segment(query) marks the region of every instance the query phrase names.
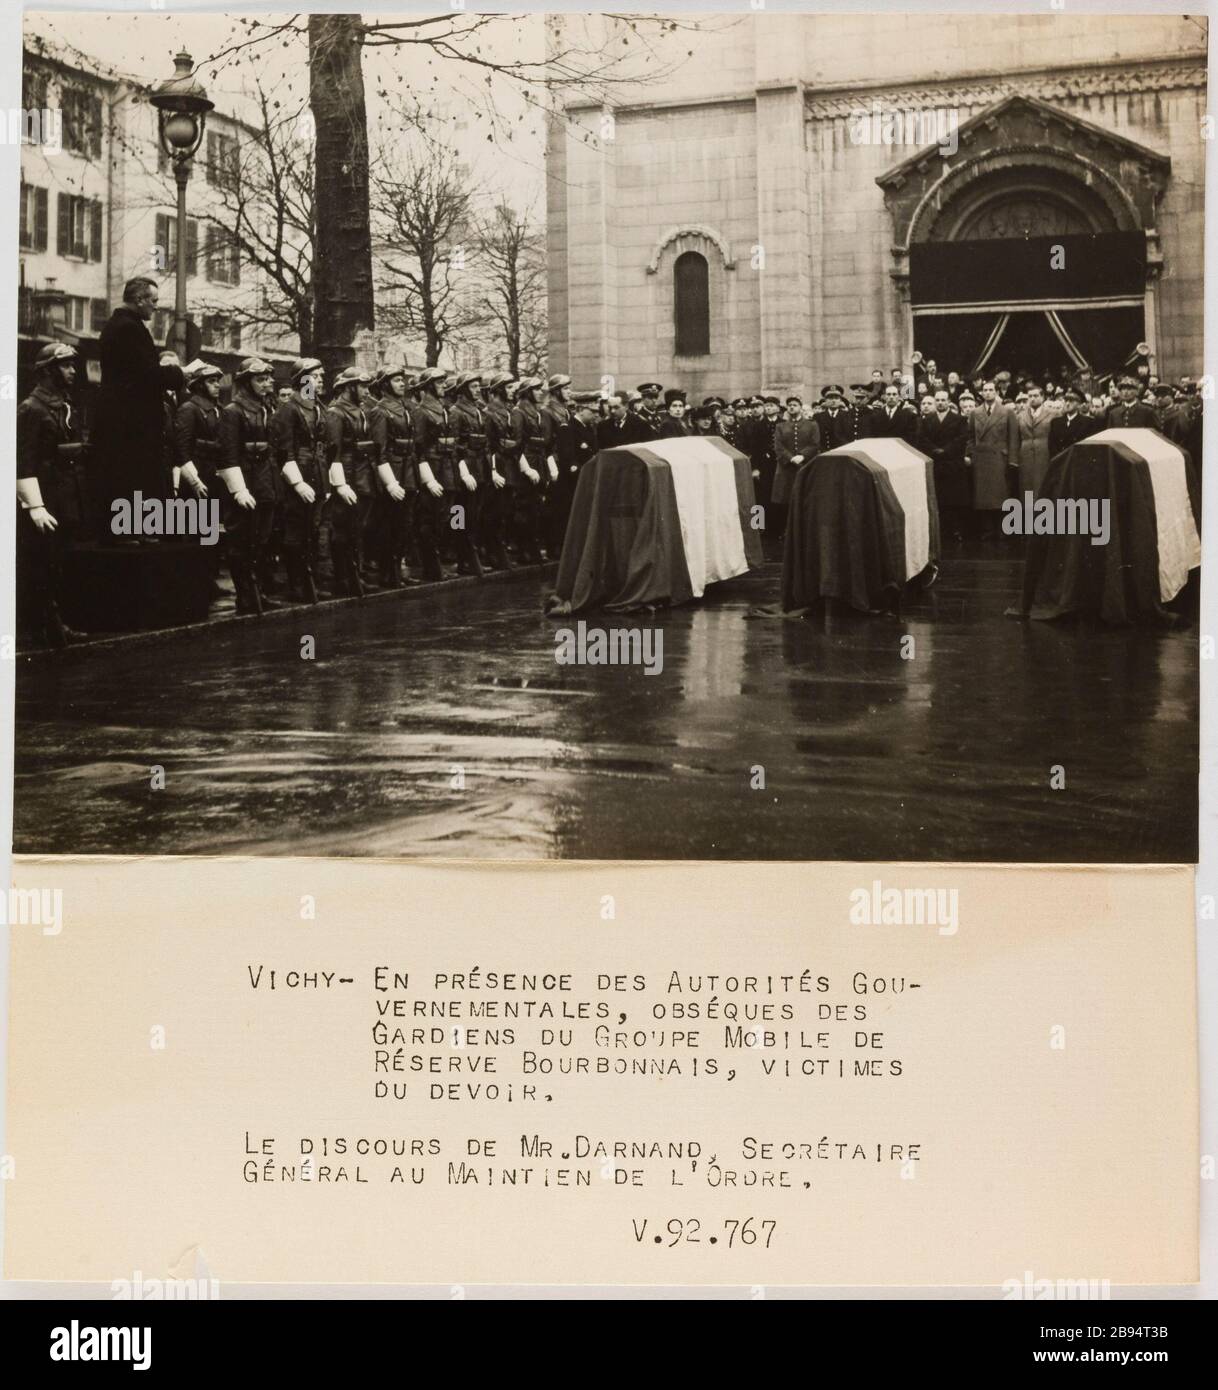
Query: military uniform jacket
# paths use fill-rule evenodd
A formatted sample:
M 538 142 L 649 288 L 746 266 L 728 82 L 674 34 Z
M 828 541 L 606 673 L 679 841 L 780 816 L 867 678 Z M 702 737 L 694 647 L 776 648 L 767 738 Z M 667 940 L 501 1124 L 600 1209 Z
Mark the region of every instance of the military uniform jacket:
M 221 468 L 241 468 L 246 488 L 260 504 L 274 504 L 280 493 L 280 477 L 274 465 L 269 442 L 269 410 L 261 400 L 239 388 L 220 414 Z
M 1123 402 L 1110 407 L 1105 420 L 1105 428 L 1144 428 L 1159 429 L 1158 417 L 1152 408 L 1140 402 L 1127 407 Z
M 323 409 L 294 391 L 291 398 L 281 403 L 270 420 L 270 434 L 276 466 L 282 478 L 282 468 L 285 463 L 293 461 L 298 465 L 303 479 L 322 500 L 330 491 L 325 455 L 325 438 Z
M 553 455 L 557 463 L 562 464 L 561 452 L 564 444 L 564 437 L 572 422 L 572 415 L 566 406 L 551 398 L 540 410 L 543 437 L 547 456 Z
M 543 426 L 539 411 L 535 405 L 523 401 L 518 403 L 511 412 L 510 439 L 512 475 L 510 479 L 516 486 L 534 486 L 519 473 L 519 455 L 524 452 L 530 465 L 541 474 L 543 483 L 549 478 L 545 462 L 546 453 Z
M 488 465 L 488 476 L 492 468 L 510 483 L 513 475 L 511 447 L 511 413 L 505 401 L 492 395 L 487 401 L 483 419 L 485 433 Z
M 787 419 L 779 421 L 775 434 L 776 471 L 770 499 L 776 505 L 786 504 L 789 500 L 794 478 L 800 465 L 793 465 L 792 460 L 796 457 L 801 457 L 803 462 L 811 461 L 821 450 L 821 434 L 819 426 L 815 420 L 800 418 L 795 420 Z
M 1065 415 L 1055 416 L 1050 423 L 1049 436 L 1049 448 L 1050 458 L 1065 449 L 1097 432 L 1100 424 L 1093 418 L 1078 412 L 1072 418 Z
M 37 478 L 44 504 L 57 521 L 84 522 L 83 500 L 76 486 L 76 472 L 83 468 L 82 449 L 75 427 L 74 412 L 67 398 L 44 385 L 40 385 L 18 406 L 16 420 L 16 474 L 18 478 Z
M 462 396 L 449 411 L 449 419 L 455 441 L 455 460 L 464 459 L 470 472 L 481 487 L 489 481 L 489 464 L 487 456 L 487 438 L 484 412 L 468 396 Z
M 388 394 L 380 398 L 370 413 L 369 424 L 376 451 L 377 466 L 388 462 L 397 481 L 408 491 L 417 491 L 419 486 L 414 454 L 414 426 L 410 410 L 404 398 Z
M 174 421 L 174 435 L 176 462 L 179 467 L 192 462 L 206 481 L 214 478 L 220 455 L 219 436 L 220 406 L 209 398 L 193 394 L 177 409 Z
M 452 432 L 449 412 L 438 398 L 429 392 L 423 392 L 412 411 L 417 463 L 428 463 L 438 483 L 447 490 L 454 490 L 458 484 L 454 452 L 455 437 Z
M 870 437 L 872 407 L 865 405 L 849 405 L 836 414 L 834 422 L 834 444 L 845 444 Z
M 341 396 L 327 408 L 324 418 L 325 445 L 327 465 L 337 462 L 342 464 L 347 485 L 359 496 L 374 496 L 379 486 L 375 473 L 375 445 L 372 439 L 369 417 L 365 408 Z

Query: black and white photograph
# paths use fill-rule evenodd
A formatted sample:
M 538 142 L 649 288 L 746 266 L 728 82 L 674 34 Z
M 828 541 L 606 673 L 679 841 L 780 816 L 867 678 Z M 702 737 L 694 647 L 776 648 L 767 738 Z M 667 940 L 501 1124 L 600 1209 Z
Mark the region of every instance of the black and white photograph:
M 1194 863 L 1198 854 L 1199 668 L 1208 642 L 1200 628 L 1202 418 L 1214 386 L 1203 361 L 1207 18 L 1163 13 L 786 13 L 745 6 L 711 13 L 221 13 L 28 11 L 24 18 L 16 367 L 16 667 L 14 851 L 26 855 Z

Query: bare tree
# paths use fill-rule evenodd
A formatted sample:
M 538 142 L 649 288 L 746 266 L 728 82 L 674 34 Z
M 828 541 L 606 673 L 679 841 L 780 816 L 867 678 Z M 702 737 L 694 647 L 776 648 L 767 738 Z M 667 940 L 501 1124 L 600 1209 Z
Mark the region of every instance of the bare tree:
M 435 144 L 416 149 L 402 161 L 388 154 L 374 175 L 371 207 L 378 252 L 378 289 L 391 292 L 380 310 L 381 326 L 421 340 L 427 365 L 436 365 L 443 351 L 482 324 L 486 317 L 471 262 L 478 248 L 473 218 L 474 190 L 452 151 Z
M 301 352 L 312 356 L 315 350 L 313 266 L 317 227 L 312 155 L 312 119 L 303 101 L 286 105 L 268 92 L 256 72 L 253 91 L 258 112 L 254 137 L 239 144 L 233 160 L 210 171 L 220 196 L 208 211 L 209 220 L 218 226 L 246 263 L 256 267 L 267 279 L 261 295 L 232 313 L 240 324 L 260 326 L 279 334 L 299 336 Z
M 546 271 L 544 253 L 544 232 L 528 211 L 520 213 L 503 196 L 479 223 L 476 242 L 482 291 L 481 302 L 487 317 L 496 325 L 512 376 L 544 370 L 546 333 Z

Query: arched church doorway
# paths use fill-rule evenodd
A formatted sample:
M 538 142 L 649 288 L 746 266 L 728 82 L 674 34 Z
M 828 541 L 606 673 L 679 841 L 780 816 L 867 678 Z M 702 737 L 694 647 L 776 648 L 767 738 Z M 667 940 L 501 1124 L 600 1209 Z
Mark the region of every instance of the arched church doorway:
M 1121 369 L 1145 336 L 1145 234 L 1121 230 L 1102 200 L 1083 184 L 1061 173 L 1013 168 L 975 180 L 944 206 L 927 230 L 927 239 L 910 247 L 910 296 L 915 348 L 941 365 L 972 375 L 1006 368 L 1016 376 L 1070 373 L 1086 366 L 1101 376 Z

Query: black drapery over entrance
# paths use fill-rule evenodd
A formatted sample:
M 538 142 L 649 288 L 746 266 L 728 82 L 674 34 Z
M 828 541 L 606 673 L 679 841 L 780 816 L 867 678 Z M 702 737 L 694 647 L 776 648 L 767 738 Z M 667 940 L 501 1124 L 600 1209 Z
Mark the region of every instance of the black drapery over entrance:
M 1000 364 L 1032 370 L 1087 365 L 1101 375 L 1121 368 L 1144 335 L 1145 233 L 1135 231 L 915 244 L 910 250 L 910 290 L 915 346 L 925 355 L 966 373 L 991 370 Z

